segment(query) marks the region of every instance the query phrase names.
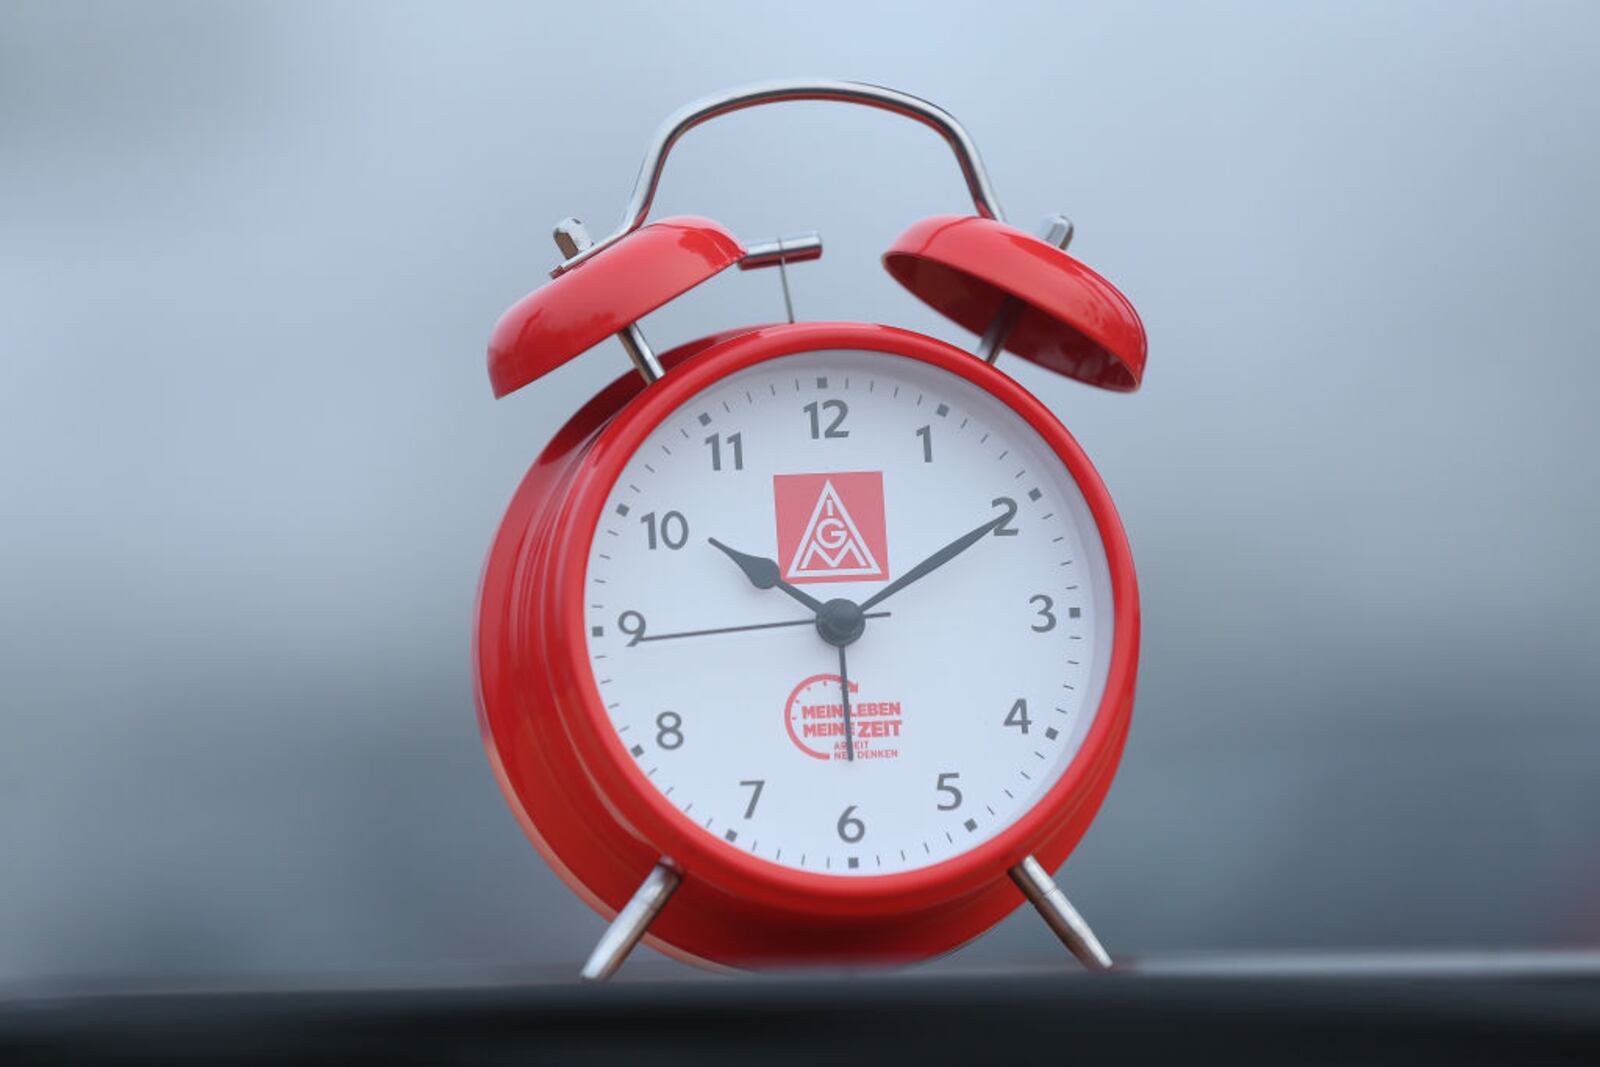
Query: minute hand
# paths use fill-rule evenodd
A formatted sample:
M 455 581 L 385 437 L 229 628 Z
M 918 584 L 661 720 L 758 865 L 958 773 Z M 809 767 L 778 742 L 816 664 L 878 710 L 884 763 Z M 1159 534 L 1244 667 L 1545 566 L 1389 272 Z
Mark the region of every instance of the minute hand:
M 974 529 L 937 551 L 897 579 L 887 585 L 861 604 L 862 611 L 868 610 L 888 597 L 943 565 L 1010 520 L 1015 515 L 1015 504 L 1006 513 Z

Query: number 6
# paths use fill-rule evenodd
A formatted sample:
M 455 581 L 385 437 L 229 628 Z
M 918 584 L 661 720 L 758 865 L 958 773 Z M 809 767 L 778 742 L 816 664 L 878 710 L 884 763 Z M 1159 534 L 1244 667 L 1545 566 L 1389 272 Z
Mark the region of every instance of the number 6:
M 841 815 L 836 827 L 838 834 L 843 841 L 853 844 L 861 841 L 865 833 L 865 826 L 861 820 L 852 816 L 852 812 L 856 811 L 856 805 L 851 805 L 845 809 Z

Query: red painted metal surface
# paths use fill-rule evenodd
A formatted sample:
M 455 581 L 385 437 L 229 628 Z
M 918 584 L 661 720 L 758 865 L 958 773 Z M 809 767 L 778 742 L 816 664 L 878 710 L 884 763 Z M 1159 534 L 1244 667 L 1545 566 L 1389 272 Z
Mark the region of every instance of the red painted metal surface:
M 1006 349 L 1051 370 L 1106 389 L 1126 392 L 1139 388 L 1148 349 L 1143 324 L 1128 299 L 1107 280 L 1060 249 L 1021 230 L 993 220 L 969 216 L 938 216 L 916 223 L 897 239 L 882 259 L 890 273 L 920 299 L 970 331 L 982 335 L 1010 295 L 1026 306 L 1005 344 Z
M 489 377 L 497 398 L 526 385 L 616 333 L 624 327 L 737 262 L 744 250 L 724 227 L 708 219 L 684 216 L 652 222 L 523 298 L 504 313 L 492 332 L 488 358 Z
M 596 397 L 558 433 L 519 487 L 491 549 L 481 586 L 474 654 L 481 725 L 496 776 L 524 828 L 552 865 L 582 898 L 608 919 L 621 907 L 660 857 L 669 856 L 684 873 L 683 883 L 650 929 L 649 942 L 685 959 L 738 966 L 813 961 L 904 961 L 938 955 L 982 933 L 1023 901 L 1005 871 L 1030 852 L 1051 870 L 1062 862 L 1087 828 L 1112 780 L 1131 718 L 1139 637 L 1139 612 L 1131 554 L 1110 497 L 1080 447 L 1042 404 L 1004 374 L 941 341 L 885 326 L 818 323 L 767 327 L 705 339 L 665 357 L 674 370 L 648 390 L 630 373 Z M 851 349 L 905 356 L 947 369 L 999 397 L 1039 432 L 1081 486 L 1106 548 L 1115 614 L 1113 650 L 1104 698 L 1085 742 L 1069 768 L 1039 804 L 1009 828 L 965 854 L 917 871 L 875 877 L 834 877 L 780 867 L 743 852 L 697 827 L 651 786 L 608 724 L 586 655 L 581 592 L 587 553 L 605 499 L 628 458 L 660 421 L 714 381 L 758 362 L 818 349 Z

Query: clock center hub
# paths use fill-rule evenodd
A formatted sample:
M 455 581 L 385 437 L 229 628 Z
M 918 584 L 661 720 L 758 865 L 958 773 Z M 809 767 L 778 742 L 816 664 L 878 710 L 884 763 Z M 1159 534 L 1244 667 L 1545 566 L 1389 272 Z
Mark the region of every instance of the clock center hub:
M 856 602 L 842 598 L 836 598 L 826 602 L 817 614 L 816 625 L 819 634 L 825 642 L 838 647 L 844 647 L 856 641 L 864 632 L 865 620 L 862 608 Z

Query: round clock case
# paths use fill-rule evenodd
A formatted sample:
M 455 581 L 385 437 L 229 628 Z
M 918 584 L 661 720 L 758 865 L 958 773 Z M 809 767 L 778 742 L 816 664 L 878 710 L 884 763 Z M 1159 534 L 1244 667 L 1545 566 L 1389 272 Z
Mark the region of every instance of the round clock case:
M 651 869 L 665 858 L 682 873 L 682 882 L 645 937 L 655 948 L 693 962 L 737 967 L 815 962 L 902 962 L 946 952 L 988 929 L 1024 901 L 1006 871 L 1031 853 L 1049 871 L 1064 860 L 1087 828 L 1108 789 L 1126 737 L 1133 702 L 1140 616 L 1134 570 L 1122 525 L 1100 478 L 1067 430 L 1034 396 L 993 366 L 934 338 L 886 326 L 844 323 L 802 323 L 728 331 L 681 347 L 662 358 L 670 373 L 648 388 L 636 374 L 620 378 L 576 413 L 537 459 L 514 496 L 491 548 L 480 586 L 474 654 L 480 722 L 495 776 L 526 833 L 573 891 L 609 920 L 624 905 Z M 958 375 L 1000 399 L 1042 436 L 1083 492 L 1105 548 L 1113 603 L 1113 646 L 1103 698 L 1078 754 L 1041 801 L 999 834 L 948 860 L 900 874 L 843 877 L 786 868 L 754 857 L 692 823 L 650 784 L 610 725 L 585 651 L 582 587 L 588 552 L 604 501 L 629 457 L 658 424 L 714 381 L 757 363 L 820 349 L 878 352 L 919 360 Z M 1103 377 L 1112 388 L 1124 385 L 1119 369 L 1092 362 L 1092 354 L 1036 345 L 1036 360 Z M 941 278 L 923 278 L 923 295 L 940 293 Z M 962 312 L 978 319 L 989 307 Z

